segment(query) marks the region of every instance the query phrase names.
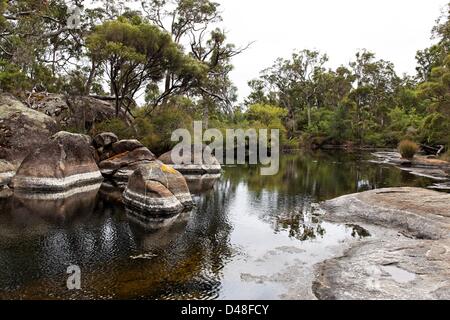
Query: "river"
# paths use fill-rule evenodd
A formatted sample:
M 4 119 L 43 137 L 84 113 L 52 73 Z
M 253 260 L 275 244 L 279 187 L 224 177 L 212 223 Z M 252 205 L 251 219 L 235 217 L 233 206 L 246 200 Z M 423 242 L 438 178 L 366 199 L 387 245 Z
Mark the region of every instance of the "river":
M 334 152 L 307 153 L 298 151 L 295 155 L 282 155 L 279 175 L 273 176 L 260 176 L 258 166 L 224 166 L 224 173 L 211 190 L 199 190 L 194 197 L 196 208 L 169 221 L 157 221 L 145 228 L 131 221 L 122 207 L 106 200 L 104 194 L 95 190 L 57 200 L 18 196 L 0 200 L 0 299 L 253 299 L 314 299 L 310 286 L 313 277 L 315 264 L 329 258 L 343 250 L 342 245 L 371 236 L 363 228 L 353 225 L 343 225 L 324 222 L 317 207 L 318 202 L 342 195 L 376 188 L 400 186 L 426 187 L 433 183 L 429 179 L 415 176 L 393 167 L 369 163 L 370 154 Z M 71 265 L 78 265 L 81 270 L 81 290 L 69 291 L 66 286 L 67 268 Z

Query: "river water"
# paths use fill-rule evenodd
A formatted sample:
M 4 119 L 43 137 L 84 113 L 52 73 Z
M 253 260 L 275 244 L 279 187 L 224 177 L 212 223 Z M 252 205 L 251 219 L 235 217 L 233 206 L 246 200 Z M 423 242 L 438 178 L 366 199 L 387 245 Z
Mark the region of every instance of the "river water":
M 224 173 L 211 190 L 203 190 L 199 181 L 195 187 L 196 209 L 168 221 L 157 221 L 146 227 L 136 224 L 127 216 L 125 209 L 111 201 L 101 192 L 95 190 L 58 200 L 20 195 L 0 200 L 0 299 L 30 298 L 35 299 L 290 299 L 314 298 L 310 288 L 315 264 L 333 256 L 342 243 L 357 241 L 371 235 L 359 226 L 334 224 L 321 221 L 318 202 L 346 194 L 376 188 L 400 186 L 413 186 L 426 187 L 433 182 L 392 167 L 370 163 L 368 154 L 354 153 L 298 153 L 294 155 L 282 155 L 280 173 L 275 176 L 260 176 L 258 166 L 224 167 Z M 67 267 L 77 265 L 81 270 L 81 290 L 71 291 L 67 289 Z

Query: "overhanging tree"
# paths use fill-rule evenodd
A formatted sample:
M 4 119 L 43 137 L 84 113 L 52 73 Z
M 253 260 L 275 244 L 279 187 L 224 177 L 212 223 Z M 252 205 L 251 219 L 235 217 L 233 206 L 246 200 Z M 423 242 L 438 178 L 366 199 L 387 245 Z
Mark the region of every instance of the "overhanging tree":
M 170 35 L 162 31 L 154 25 L 144 22 L 138 15 L 130 18 L 122 17 L 113 21 L 108 21 L 97 27 L 93 33 L 88 37 L 87 44 L 92 61 L 103 64 L 107 76 L 111 86 L 111 90 L 115 98 L 116 116 L 118 116 L 121 110 L 129 111 L 130 104 L 139 90 L 150 84 L 159 82 L 164 76 L 169 71 L 177 75 L 186 86 L 190 83 L 197 81 L 204 67 L 182 53 L 180 49 L 171 39 Z

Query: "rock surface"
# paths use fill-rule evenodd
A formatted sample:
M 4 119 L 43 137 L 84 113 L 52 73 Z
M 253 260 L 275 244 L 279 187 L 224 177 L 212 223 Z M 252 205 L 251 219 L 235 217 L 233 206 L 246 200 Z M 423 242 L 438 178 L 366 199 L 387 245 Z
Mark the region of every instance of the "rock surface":
M 379 163 L 384 163 L 396 166 L 402 170 L 407 171 L 414 175 L 426 177 L 436 180 L 443 181 L 450 180 L 450 163 L 442 160 L 437 159 L 433 159 L 428 157 L 417 155 L 411 160 L 403 159 L 398 152 L 377 152 L 372 154 L 378 159 L 372 162 Z
M 150 215 L 173 215 L 189 209 L 193 206 L 193 201 L 184 177 L 177 171 L 170 167 L 165 165 L 158 161 L 154 161 L 139 166 L 130 177 L 123 196 L 126 206 L 136 213 L 143 220 Z
M 319 275 L 313 286 L 313 290 L 320 299 L 359 300 L 373 299 L 393 300 L 411 300 L 433 299 L 446 300 L 450 299 L 450 241 L 446 239 L 442 241 L 420 240 L 375 241 L 356 245 L 342 257 L 325 261 L 321 266 Z
M 205 152 L 205 148 L 208 151 L 207 146 L 202 146 L 202 151 L 198 150 L 197 151 L 193 144 L 191 147 L 191 155 L 182 155 L 183 163 L 174 163 L 174 160 L 172 158 L 172 150 L 160 156 L 159 159 L 161 161 L 165 164 L 170 165 L 176 170 L 183 174 L 193 175 L 196 174 L 200 175 L 205 174 L 217 174 L 221 172 L 221 167 L 220 163 L 210 152 Z M 200 161 L 195 160 L 199 159 Z
M 385 227 L 398 229 L 412 237 L 428 239 L 438 239 L 450 236 L 450 194 L 442 193 L 425 189 L 417 188 L 390 188 L 386 189 L 380 189 L 354 194 L 344 196 L 328 201 L 324 202 L 321 206 L 327 214 L 326 219 L 338 222 L 362 222 L 380 225 Z
M 0 159 L 0 191 L 3 187 L 7 186 L 15 174 L 15 169 L 13 165 L 8 162 L 4 160 Z
M 317 273 L 313 288 L 318 299 L 450 299 L 450 194 L 417 188 L 389 188 L 345 196 L 325 202 L 321 206 L 326 214 L 324 219 L 348 223 L 360 223 L 381 226 L 398 231 L 399 236 L 376 237 L 355 245 L 341 257 L 325 261 L 317 266 Z
M 58 131 L 56 122 L 50 117 L 43 113 L 32 110 L 26 106 L 13 96 L 8 94 L 0 94 L 0 158 L 5 159 L 10 162 L 16 167 L 20 166 L 21 161 L 25 158 L 31 149 L 45 141 L 52 135 Z
M 60 129 L 69 128 L 67 127 L 89 130 L 93 128 L 95 124 L 115 117 L 115 108 L 110 102 L 86 96 L 67 96 L 60 94 L 35 93 L 30 96 L 28 100 L 31 108 L 44 114 L 54 119 Z
M 97 151 L 99 162 L 99 167 L 104 177 L 110 180 L 120 187 L 125 187 L 131 174 L 141 165 L 146 164 L 156 159 L 153 153 L 136 140 L 128 140 L 114 141 L 115 139 L 107 135 L 109 134 L 103 134 L 94 138 L 94 145 Z
M 119 140 L 117 136 L 113 133 L 109 132 L 105 132 L 99 134 L 94 137 L 93 142 L 94 147 L 99 150 L 103 151 L 104 148 L 107 148 L 111 146 L 111 145 Z
M 59 132 L 50 138 L 43 144 L 33 150 L 23 161 L 11 183 L 12 187 L 19 190 L 28 190 L 56 192 L 66 191 L 72 188 L 95 184 L 104 180 L 92 155 L 91 142 L 90 137 L 66 132 Z

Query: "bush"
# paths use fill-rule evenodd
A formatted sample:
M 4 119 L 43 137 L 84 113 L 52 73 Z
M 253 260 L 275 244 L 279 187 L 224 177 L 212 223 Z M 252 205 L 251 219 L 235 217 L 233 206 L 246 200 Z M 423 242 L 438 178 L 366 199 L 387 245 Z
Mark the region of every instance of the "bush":
M 154 153 L 158 155 L 162 154 L 172 149 L 177 143 L 171 141 L 171 136 L 173 131 L 180 128 L 191 129 L 193 119 L 187 113 L 172 106 L 167 107 L 156 111 L 150 116 L 145 115 L 145 109 L 140 109 L 134 110 L 135 117 L 132 126 L 120 119 L 115 118 L 96 124 L 94 130 L 90 133 L 93 135 L 103 132 L 112 132 L 116 134 L 119 139 L 137 139 Z
M 413 159 L 415 155 L 419 149 L 419 147 L 415 142 L 408 140 L 405 140 L 401 141 L 398 148 L 400 153 L 403 158 L 408 159 Z
M 137 138 L 134 136 L 133 129 L 129 125 L 122 120 L 117 118 L 112 118 L 114 119 L 107 120 L 100 123 L 95 124 L 93 131 L 91 133 L 93 136 L 102 132 L 111 132 L 117 135 L 119 139 L 128 139 Z

